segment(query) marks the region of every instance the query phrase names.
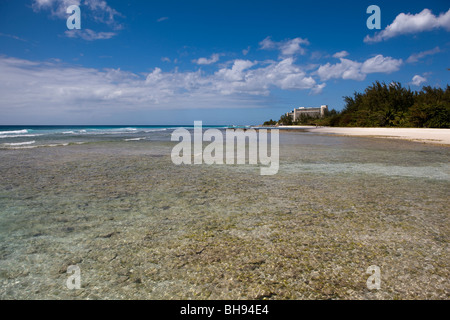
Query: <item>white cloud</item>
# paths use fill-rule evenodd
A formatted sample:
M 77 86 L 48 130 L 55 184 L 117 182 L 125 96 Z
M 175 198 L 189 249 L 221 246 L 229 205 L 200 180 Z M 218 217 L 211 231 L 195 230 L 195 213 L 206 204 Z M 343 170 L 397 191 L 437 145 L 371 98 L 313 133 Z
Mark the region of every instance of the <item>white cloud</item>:
M 324 58 L 328 58 L 329 56 L 329 55 L 323 52 L 319 51 L 315 51 L 311 53 L 311 59 L 314 60 L 318 60 Z
M 288 56 L 296 54 L 301 54 L 302 56 L 305 52 L 305 50 L 299 45 L 303 44 L 307 45 L 309 44 L 308 40 L 300 38 L 294 38 L 296 39 L 289 40 L 284 43 L 282 43 L 280 47 L 283 55 Z
M 208 65 L 216 63 L 219 59 L 220 55 L 218 54 L 212 54 L 211 58 L 201 58 L 193 60 L 191 61 L 199 65 Z
M 244 71 L 250 68 L 256 64 L 256 63 L 252 62 L 248 60 L 235 60 L 231 69 L 223 68 L 216 72 L 216 75 L 221 78 L 225 79 L 227 81 L 243 81 L 245 76 Z
M 276 47 L 276 43 L 272 41 L 270 37 L 267 37 L 258 44 L 260 44 L 260 48 L 263 49 L 267 50 L 268 49 L 274 49 Z
M 97 22 L 98 23 L 105 24 L 114 30 L 119 30 L 123 28 L 121 24 L 117 22 L 116 18 L 124 16 L 108 5 L 106 1 L 100 0 L 83 0 L 85 1 L 77 0 L 33 0 L 32 7 L 34 11 L 49 10 L 51 15 L 52 16 L 61 19 L 67 19 L 69 15 L 65 10 L 71 5 L 75 5 L 80 6 L 83 17 L 87 11 L 89 18 Z M 79 37 L 89 41 L 99 39 L 108 39 L 115 35 L 115 33 L 107 32 L 98 32 L 86 29 L 86 31 L 76 36 L 70 33 L 65 32 L 68 37 Z
M 361 71 L 366 74 L 373 73 L 386 73 L 388 74 L 393 72 L 398 71 L 403 62 L 401 59 L 394 59 L 390 57 L 385 57 L 382 55 L 376 55 L 376 56 L 365 61 L 361 67 Z
M 309 45 L 309 41 L 306 39 L 298 38 L 277 42 L 272 41 L 270 37 L 267 37 L 259 43 L 260 45 L 260 49 L 269 50 L 276 49 L 281 52 L 281 57 L 287 57 L 292 56 L 297 54 L 304 55 L 306 50 L 300 45 Z
M 361 69 L 362 63 L 356 62 L 348 59 L 340 58 L 340 63 L 332 65 L 329 62 L 325 65 L 320 66 L 317 72 L 322 81 L 328 80 L 334 78 L 341 78 L 347 80 L 349 79 L 354 80 L 360 80 L 360 81 L 365 79 L 365 74 L 361 73 Z
M 17 40 L 25 42 L 26 42 L 28 41 L 17 36 L 9 34 L 0 33 L 0 36 L 5 37 L 6 37 Z
M 68 15 L 65 10 L 71 5 L 75 5 L 80 6 L 80 0 L 34 0 L 32 4 L 32 7 L 34 11 L 46 10 L 50 10 L 51 11 L 51 15 L 62 19 L 67 19 Z
M 346 51 L 341 51 L 336 53 L 332 56 L 335 58 L 343 58 L 349 55 L 350 54 Z
M 429 55 L 433 55 L 437 53 L 441 52 L 440 48 L 438 47 L 433 48 L 433 49 L 413 54 L 405 61 L 408 63 L 413 63 L 417 62 L 422 58 Z
M 323 89 L 326 85 L 326 83 L 321 83 L 323 84 L 318 85 L 314 88 L 311 91 L 312 94 L 320 94 L 323 90 Z
M 109 39 L 116 35 L 116 33 L 112 32 L 96 32 L 90 29 L 82 29 L 78 30 L 74 29 L 75 30 L 69 30 L 65 31 L 66 36 L 70 38 L 80 38 L 87 41 L 100 40 L 105 39 Z
M 167 17 L 159 17 L 161 18 L 157 19 L 157 22 L 161 22 L 170 19 Z
M 324 85 L 318 85 L 314 79 L 306 74 L 300 67 L 294 64 L 294 58 L 287 58 L 277 62 L 270 62 L 268 66 L 264 67 L 254 68 L 258 63 L 247 60 L 235 60 L 232 69 L 224 68 L 215 73 L 215 80 L 214 84 L 215 88 L 223 94 L 244 93 L 258 95 L 269 95 L 271 88 L 279 88 L 285 90 L 313 90 L 318 93 Z
M 364 42 L 378 42 L 392 38 L 404 34 L 413 34 L 436 29 L 442 28 L 450 32 L 450 8 L 446 13 L 442 13 L 438 16 L 433 15 L 429 9 L 424 9 L 423 11 L 415 15 L 408 13 L 400 13 L 395 19 L 392 24 L 388 25 L 385 29 L 371 37 L 369 35 L 365 37 Z
M 122 17 L 124 16 L 118 12 L 107 4 L 106 1 L 100 0 L 84 0 L 84 4 L 88 6 L 92 10 L 94 19 L 99 22 L 104 23 L 111 26 L 116 30 L 122 29 L 123 27 L 121 24 L 117 23 L 116 18 L 117 16 Z M 67 0 L 62 0 L 65 1 Z
M 401 59 L 396 59 L 389 57 L 385 57 L 381 55 L 376 56 L 368 59 L 362 63 L 343 58 L 340 58 L 340 63 L 332 64 L 328 63 L 319 67 L 316 73 L 318 74 L 322 81 L 323 81 L 335 78 L 335 79 L 356 80 L 361 81 L 365 79 L 367 74 L 374 73 L 391 73 L 395 71 L 398 71 L 403 62 Z
M 427 81 L 427 79 L 419 75 L 415 75 L 412 79 L 412 80 L 411 84 L 417 86 L 421 86 L 421 84 Z

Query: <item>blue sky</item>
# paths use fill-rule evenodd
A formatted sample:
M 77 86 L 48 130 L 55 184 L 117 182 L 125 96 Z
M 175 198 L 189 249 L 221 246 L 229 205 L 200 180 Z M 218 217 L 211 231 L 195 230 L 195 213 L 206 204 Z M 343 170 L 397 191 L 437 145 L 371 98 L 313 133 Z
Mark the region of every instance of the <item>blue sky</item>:
M 344 105 L 342 97 L 364 89 L 374 81 L 397 81 L 417 91 L 424 85 L 445 87 L 449 83 L 450 11 L 448 1 L 307 1 L 266 1 L 234 0 L 186 1 L 38 0 L 1 0 L 0 8 L 0 124 L 192 124 L 194 120 L 202 120 L 206 124 L 259 124 L 271 118 L 276 119 L 294 107 L 327 105 L 340 111 Z M 377 4 L 381 10 L 381 30 L 369 30 L 366 25 L 368 5 Z M 79 5 L 81 12 L 81 30 L 68 30 L 66 8 L 72 4 Z

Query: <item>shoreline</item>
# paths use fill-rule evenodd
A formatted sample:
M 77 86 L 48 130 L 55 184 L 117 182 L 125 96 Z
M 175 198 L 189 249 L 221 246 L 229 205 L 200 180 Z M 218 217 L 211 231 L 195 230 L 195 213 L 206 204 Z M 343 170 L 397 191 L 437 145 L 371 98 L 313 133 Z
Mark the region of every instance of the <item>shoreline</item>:
M 333 135 L 344 136 L 365 137 L 408 140 L 409 141 L 450 146 L 450 129 L 422 128 L 377 128 L 373 127 L 369 128 L 359 127 L 326 127 L 304 126 L 275 126 L 270 128 L 276 128 L 286 130 L 299 130 L 312 133 Z

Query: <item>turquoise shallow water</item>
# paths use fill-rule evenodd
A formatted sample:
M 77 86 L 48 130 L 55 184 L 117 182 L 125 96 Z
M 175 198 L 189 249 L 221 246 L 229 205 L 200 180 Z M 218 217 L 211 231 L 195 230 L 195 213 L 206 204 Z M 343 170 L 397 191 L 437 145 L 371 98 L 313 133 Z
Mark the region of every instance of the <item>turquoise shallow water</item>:
M 67 131 L 35 137 L 0 138 L 0 143 L 20 143 L 24 139 L 36 139 L 37 148 L 24 148 L 32 145 L 4 145 L 0 150 L 0 298 L 109 299 L 242 299 L 299 299 L 352 298 L 385 299 L 428 298 L 449 299 L 449 205 L 450 183 L 449 148 L 395 140 L 325 136 L 299 132 L 280 133 L 280 170 L 275 176 L 261 176 L 258 165 L 174 165 L 169 157 L 174 143 L 170 141 L 171 129 L 152 132 L 150 128 L 136 128 L 139 132 L 122 127 L 119 133 L 93 134 L 64 133 L 77 128 L 58 128 Z M 368 291 L 366 269 L 371 265 L 379 265 L 382 273 L 382 286 L 380 291 Z M 65 285 L 68 265 L 80 266 L 82 289 L 71 291 Z M 37 134 L 29 130 L 14 135 Z

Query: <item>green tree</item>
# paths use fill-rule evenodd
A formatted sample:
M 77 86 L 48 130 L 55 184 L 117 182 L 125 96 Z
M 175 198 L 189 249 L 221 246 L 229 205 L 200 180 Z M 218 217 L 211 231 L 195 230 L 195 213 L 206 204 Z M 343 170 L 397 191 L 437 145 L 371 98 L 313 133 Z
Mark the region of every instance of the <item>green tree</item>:
M 279 124 L 284 125 L 292 125 L 293 121 L 292 122 L 292 117 L 287 115 L 283 115 L 280 117 Z

